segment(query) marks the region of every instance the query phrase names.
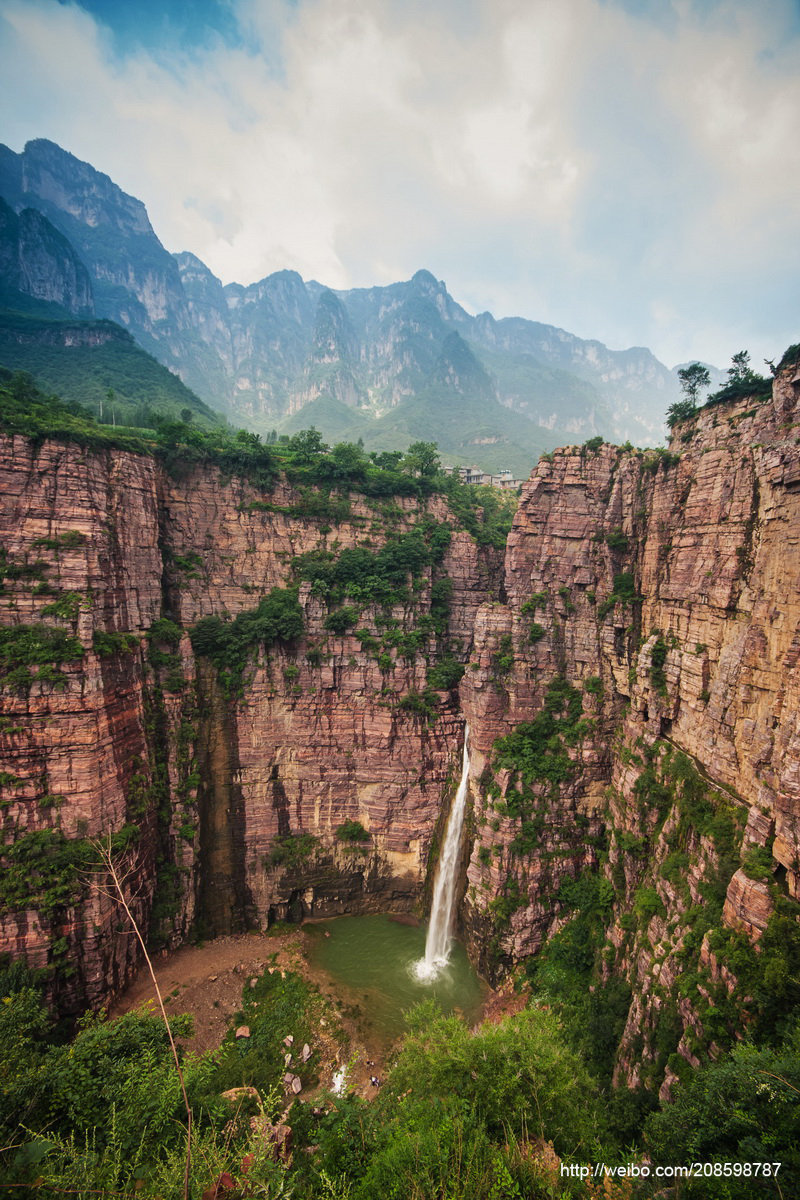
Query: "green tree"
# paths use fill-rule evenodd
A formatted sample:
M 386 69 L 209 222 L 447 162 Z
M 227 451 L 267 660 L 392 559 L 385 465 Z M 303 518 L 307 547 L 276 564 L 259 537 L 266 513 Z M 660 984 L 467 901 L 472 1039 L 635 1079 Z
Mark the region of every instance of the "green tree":
M 710 385 L 710 372 L 701 364 L 696 362 L 678 371 L 678 377 L 680 381 L 681 387 L 687 401 L 696 407 L 701 389 L 708 389 Z
M 433 1001 L 427 1001 L 407 1015 L 409 1031 L 387 1083 L 370 1106 L 356 1100 L 340 1101 L 314 1134 L 320 1153 L 313 1169 L 338 1181 L 351 1200 L 370 1200 L 377 1195 L 392 1200 L 429 1200 L 433 1197 L 451 1197 L 455 1200 L 514 1200 L 555 1194 L 550 1178 L 521 1147 L 550 1141 L 560 1155 L 587 1156 L 601 1129 L 596 1088 L 575 1054 L 565 1047 L 557 1019 L 542 1009 L 529 1009 L 496 1025 L 486 1024 L 473 1033 L 461 1018 L 444 1016 Z
M 749 352 L 743 350 L 732 356 L 732 365 L 727 371 L 730 383 L 748 383 L 758 378 L 750 366 L 750 357 Z
M 11 971 L 0 972 L 7 977 L 6 987 L 0 982 L 0 1098 L 0 1135 L 4 1144 L 13 1142 L 19 1125 L 43 1122 L 45 1101 L 49 1091 L 46 1055 L 49 1048 L 45 1040 L 51 1021 L 36 989 L 31 986 L 17 987 L 12 975 Z
M 645 1128 L 646 1146 L 656 1163 L 726 1160 L 783 1163 L 778 1178 L 781 1196 L 797 1195 L 800 1184 L 800 1072 L 799 1039 L 797 1030 L 778 1050 L 759 1049 L 746 1042 L 736 1046 L 730 1055 L 691 1074 L 676 1090 L 672 1102 L 648 1119 Z M 754 1196 L 761 1188 L 765 1194 L 774 1194 L 766 1181 L 741 1176 L 737 1178 L 704 1178 L 686 1186 L 686 1196 L 729 1198 Z
M 312 464 L 326 449 L 319 431 L 312 427 L 312 429 L 300 431 L 288 440 L 287 448 L 292 454 L 296 465 L 300 466 Z
M 427 477 L 434 477 L 441 469 L 441 464 L 436 443 L 418 441 L 409 446 L 403 459 L 403 468 L 411 474 Z
M 326 458 L 317 465 L 316 477 L 334 484 L 348 484 L 355 487 L 365 479 L 368 462 L 362 450 L 356 444 L 344 442 L 336 444 Z
M 107 1021 L 103 1011 L 97 1018 L 89 1014 L 80 1019 L 80 1032 L 71 1045 L 52 1047 L 47 1058 L 50 1075 L 47 1103 L 51 1122 L 65 1133 L 90 1134 L 100 1145 L 113 1134 L 131 1154 L 135 1152 L 145 1131 L 154 1144 L 177 1143 L 185 1139 L 178 1119 L 181 1113 L 181 1089 L 170 1050 L 169 1038 L 161 1017 L 136 1009 L 113 1021 Z M 171 1020 L 174 1036 L 191 1034 L 191 1018 L 182 1015 Z
M 370 452 L 370 458 L 375 466 L 381 469 L 391 471 L 398 471 L 403 455 L 402 451 L 396 450 L 397 451 Z
M 393 1094 L 411 1093 L 428 1098 L 458 1096 L 493 1137 L 500 1138 L 509 1134 L 535 1136 L 552 1142 L 559 1154 L 576 1154 L 580 1147 L 588 1147 L 600 1132 L 596 1088 L 576 1054 L 566 1047 L 556 1016 L 540 1008 L 530 1008 L 495 1025 L 486 1024 L 473 1034 L 461 1018 L 443 1016 L 433 1002 L 426 1001 L 407 1015 L 409 1030 L 390 1079 Z
M 690 400 L 675 401 L 667 410 L 666 417 L 666 422 L 669 428 L 673 429 L 677 424 L 694 416 L 697 410 L 694 401 Z

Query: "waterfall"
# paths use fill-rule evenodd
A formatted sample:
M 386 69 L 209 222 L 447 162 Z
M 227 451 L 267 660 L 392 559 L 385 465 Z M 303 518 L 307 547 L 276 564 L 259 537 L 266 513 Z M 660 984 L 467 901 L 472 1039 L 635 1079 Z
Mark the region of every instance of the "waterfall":
M 460 856 L 462 834 L 469 773 L 469 727 L 465 726 L 461 780 L 448 819 L 442 851 L 439 858 L 424 957 L 414 964 L 414 973 L 420 981 L 431 981 L 437 977 L 449 961 L 450 937 Z

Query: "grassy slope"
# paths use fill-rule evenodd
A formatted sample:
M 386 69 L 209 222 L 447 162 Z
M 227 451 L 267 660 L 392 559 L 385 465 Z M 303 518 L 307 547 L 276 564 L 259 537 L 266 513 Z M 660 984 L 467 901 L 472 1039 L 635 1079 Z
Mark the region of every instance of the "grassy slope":
M 536 425 L 523 415 L 511 411 L 491 400 L 476 402 L 432 389 L 402 402 L 378 419 L 326 397 L 319 398 L 280 424 L 279 432 L 291 434 L 314 425 L 329 443 L 362 439 L 366 450 L 404 449 L 417 440 L 436 442 L 444 462 L 479 466 L 494 472 L 507 467 L 519 478 L 527 478 L 540 453 L 572 440 L 564 431 L 550 431 Z M 483 442 L 484 438 L 498 441 Z
M 0 365 L 32 374 L 41 390 L 58 394 L 66 402 L 77 401 L 97 416 L 102 401 L 105 418 L 110 417 L 108 391 L 114 391 L 113 409 L 118 424 L 148 425 L 148 409 L 177 419 L 183 409 L 188 409 L 196 420 L 205 425 L 217 424 L 221 419 L 176 377 L 137 345 L 125 330 L 107 321 L 86 321 L 0 309 Z M 106 339 L 99 345 L 85 344 L 94 334 Z M 77 344 L 63 345 L 64 336 Z

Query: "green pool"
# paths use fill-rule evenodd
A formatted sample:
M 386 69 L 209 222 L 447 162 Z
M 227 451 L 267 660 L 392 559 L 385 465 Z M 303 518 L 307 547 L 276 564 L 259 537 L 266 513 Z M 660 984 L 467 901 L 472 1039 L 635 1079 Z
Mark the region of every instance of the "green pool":
M 425 998 L 434 997 L 446 1013 L 459 1012 L 469 1021 L 477 1020 L 488 989 L 475 973 L 461 944 L 454 942 L 448 967 L 431 983 L 421 983 L 412 974 L 413 964 L 424 956 L 426 927 L 405 924 L 384 913 L 336 918 L 306 926 L 306 953 L 310 962 L 328 973 L 342 1002 L 359 1010 L 359 1018 L 365 1035 L 388 1040 L 401 1035 L 404 1029 L 403 1012 Z

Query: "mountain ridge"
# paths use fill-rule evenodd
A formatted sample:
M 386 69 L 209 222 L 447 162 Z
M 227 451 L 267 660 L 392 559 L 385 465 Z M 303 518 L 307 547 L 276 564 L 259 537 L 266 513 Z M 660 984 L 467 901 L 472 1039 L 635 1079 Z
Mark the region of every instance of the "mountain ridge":
M 409 280 L 352 289 L 331 289 L 286 267 L 252 284 L 224 283 L 192 252 L 168 253 L 151 226 L 145 205 L 119 188 L 109 177 L 46 139 L 35 139 L 19 154 L 0 147 L 0 192 L 13 210 L 36 209 L 70 243 L 92 282 L 95 314 L 115 321 L 207 403 L 234 420 L 260 432 L 292 425 L 306 405 L 322 398 L 352 408 L 356 427 L 366 418 L 367 439 L 383 436 L 376 424 L 404 403 L 413 405 L 400 424 L 413 425 L 413 436 L 426 439 L 426 414 L 417 401 L 424 394 L 430 407 L 456 400 L 434 374 L 445 339 L 456 332 L 484 371 L 482 398 L 495 416 L 501 408 L 513 417 L 502 421 L 520 450 L 525 474 L 542 448 L 598 434 L 641 444 L 661 440 L 664 411 L 680 394 L 677 376 L 644 347 L 616 351 L 558 328 L 519 317 L 495 318 L 491 313 L 469 314 L 429 270 L 420 267 Z

